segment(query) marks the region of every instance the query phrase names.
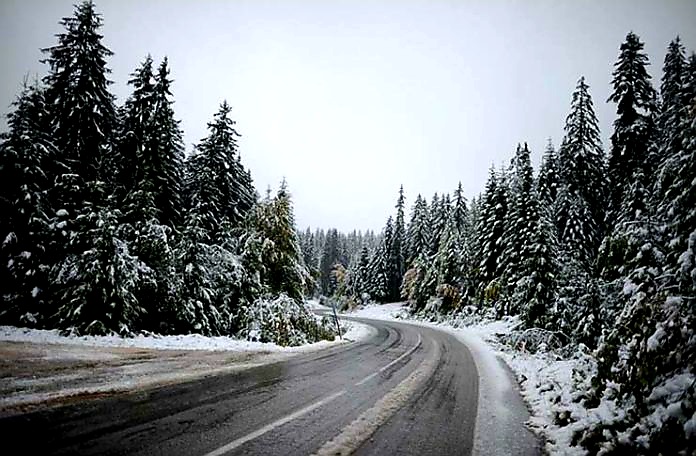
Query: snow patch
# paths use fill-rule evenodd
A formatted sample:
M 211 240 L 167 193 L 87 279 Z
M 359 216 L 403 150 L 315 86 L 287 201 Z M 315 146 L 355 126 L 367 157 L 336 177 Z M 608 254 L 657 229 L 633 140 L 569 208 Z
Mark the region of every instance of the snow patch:
M 285 347 L 272 343 L 254 342 L 223 336 L 209 337 L 196 334 L 163 336 L 157 335 L 138 335 L 132 338 L 124 338 L 116 335 L 108 336 L 62 336 L 58 330 L 41 330 L 8 326 L 0 326 L 0 341 L 48 344 L 79 345 L 97 347 L 124 347 L 163 350 L 197 350 L 220 351 L 267 352 L 295 352 L 300 353 L 324 348 L 342 342 L 338 337 L 333 341 L 324 341 L 293 347 Z M 373 329 L 366 325 L 351 321 L 350 327 L 343 337 L 343 341 L 358 341 L 366 339 L 373 333 Z

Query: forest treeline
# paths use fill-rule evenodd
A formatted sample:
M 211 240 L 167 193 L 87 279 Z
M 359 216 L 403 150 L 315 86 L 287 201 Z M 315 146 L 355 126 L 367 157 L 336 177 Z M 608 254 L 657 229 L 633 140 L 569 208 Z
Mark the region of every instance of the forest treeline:
M 321 291 L 346 305 L 407 300 L 412 312 L 427 316 L 473 314 L 494 317 L 519 316 L 524 328 L 539 328 L 558 341 L 580 351 L 591 350 L 597 361 L 597 374 L 588 390 L 579 392 L 575 400 L 592 409 L 606 400 L 621 403 L 626 415 L 604 417 L 602 423 L 577 435 L 575 439 L 594 454 L 694 454 L 696 450 L 696 125 L 696 55 L 689 56 L 678 37 L 668 45 L 658 92 L 652 84 L 643 43 L 635 33 L 627 34 L 614 67 L 610 102 L 617 106 L 609 148 L 605 154 L 588 84 L 581 76 L 572 95 L 563 138 L 557 150 L 549 141 L 538 172 L 533 172 L 528 145 L 519 145 L 509 165 L 491 169 L 483 193 L 467 202 L 460 185 L 452 194 L 434 195 L 430 201 L 417 195 L 407 224 L 403 188 L 399 191 L 395 214 L 389 217 L 381 234 L 356 243 L 340 233 L 307 232 L 300 235 L 306 262 L 320 278 Z M 342 256 L 335 240 L 350 253 Z
M 130 76 L 131 94 L 122 106 L 117 106 L 110 88 L 107 60 L 113 53 L 102 44 L 102 19 L 91 0 L 76 5 L 73 16 L 62 19 L 56 45 L 43 49 L 48 72 L 41 80 L 26 81 L 8 116 L 8 130 L 0 137 L 0 227 L 1 245 L 0 290 L 2 297 L 0 323 L 62 330 L 77 334 L 130 334 L 147 331 L 163 334 L 199 333 L 206 335 L 234 334 L 257 340 L 294 344 L 334 337 L 330 330 L 315 319 L 304 305 L 304 295 L 311 280 L 300 255 L 290 194 L 284 181 L 276 194 L 259 198 L 250 174 L 241 161 L 231 107 L 224 101 L 208 124 L 208 133 L 187 157 L 171 91 L 172 80 L 167 59 L 157 64 L 148 55 Z

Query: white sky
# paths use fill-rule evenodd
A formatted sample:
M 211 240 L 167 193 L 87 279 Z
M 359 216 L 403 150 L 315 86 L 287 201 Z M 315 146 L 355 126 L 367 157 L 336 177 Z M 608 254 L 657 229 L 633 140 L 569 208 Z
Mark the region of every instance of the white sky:
M 104 17 L 104 42 L 115 54 L 109 63 L 119 104 L 129 95 L 128 76 L 148 52 L 158 61 L 167 54 L 171 63 L 176 115 L 181 120 L 188 150 L 206 134 L 206 125 L 224 98 L 233 106 L 233 117 L 242 136 L 239 149 L 260 193 L 286 176 L 294 199 L 298 226 L 380 230 L 393 208 L 400 183 L 405 187 L 409 211 L 416 194 L 452 191 L 460 179 L 469 198 L 482 191 L 490 164 L 499 165 L 511 157 L 518 142 L 527 140 L 537 161 L 549 136 L 559 145 L 572 91 L 579 76 L 584 74 L 591 88 L 606 146 L 615 107 L 607 103 L 612 67 L 627 31 L 634 30 L 646 44 L 654 76 L 659 77 L 667 43 L 679 33 L 688 49 L 696 49 L 696 1 L 483 1 L 363 1 L 357 0 L 249 1 L 97 0 L 95 4 Z M 39 48 L 54 45 L 60 18 L 72 14 L 72 0 L 0 0 L 0 106 L 5 114 L 26 73 L 44 75 Z

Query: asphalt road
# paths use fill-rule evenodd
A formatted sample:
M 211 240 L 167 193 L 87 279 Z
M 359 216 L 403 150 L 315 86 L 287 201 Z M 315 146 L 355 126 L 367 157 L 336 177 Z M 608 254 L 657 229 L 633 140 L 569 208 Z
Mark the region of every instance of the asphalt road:
M 469 455 L 473 449 L 479 381 L 471 353 L 453 336 L 432 329 L 391 322 L 360 320 L 377 328 L 375 336 L 363 342 L 340 346 L 239 372 L 214 376 L 190 382 L 84 402 L 0 419 L 3 441 L 3 454 L 158 455 L 217 456 L 225 454 L 274 455 L 340 454 L 379 455 Z M 538 454 L 536 439 L 522 427 L 526 412 L 518 396 L 511 401 L 509 409 L 521 429 L 515 433 L 514 450 L 504 450 L 506 454 Z

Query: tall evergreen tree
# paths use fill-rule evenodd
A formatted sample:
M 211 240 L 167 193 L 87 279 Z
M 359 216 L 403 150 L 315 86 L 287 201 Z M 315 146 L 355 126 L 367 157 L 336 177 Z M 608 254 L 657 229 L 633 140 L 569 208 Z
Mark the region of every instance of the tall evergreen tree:
M 551 140 L 549 139 L 543 155 L 538 177 L 537 182 L 537 191 L 540 201 L 545 207 L 552 208 L 555 203 L 559 187 L 558 160 L 556 152 Z
M 50 70 L 44 81 L 47 87 L 46 97 L 53 121 L 53 133 L 57 147 L 64 155 L 62 159 L 72 173 L 79 175 L 85 183 L 100 178 L 100 168 L 108 149 L 117 120 L 113 96 L 107 89 L 112 82 L 106 78 L 110 71 L 105 60 L 113 53 L 102 44 L 102 36 L 99 32 L 102 25 L 102 18 L 95 10 L 95 4 L 90 0 L 77 5 L 73 16 L 63 18 L 61 24 L 66 30 L 58 35 L 58 44 L 42 51 L 49 56 L 42 62 L 49 63 Z
M 333 294 L 335 290 L 331 281 L 331 272 L 336 264 L 340 262 L 339 239 L 339 235 L 337 229 L 331 229 L 327 231 L 324 243 L 323 242 L 322 252 L 320 260 L 320 284 L 322 292 L 327 296 L 329 296 Z
M 468 215 L 467 212 L 467 205 L 466 198 L 463 194 L 462 185 L 460 181 L 458 186 L 454 193 L 454 198 L 453 205 L 452 209 L 454 222 L 457 230 L 460 234 L 464 231 Z
M 476 241 L 477 249 L 476 256 L 479 262 L 477 286 L 479 297 L 491 301 L 497 300 L 499 293 L 499 284 L 497 287 L 495 281 L 499 276 L 502 251 L 504 245 L 502 242 L 505 229 L 505 222 L 508 212 L 508 193 L 504 175 L 500 175 L 491 167 L 480 205 L 480 214 L 476 230 L 478 234 Z
M 605 162 L 601 144 L 598 124 L 588 86 L 582 76 L 573 94 L 570 113 L 566 120 L 564 141 L 558 156 L 559 179 L 560 185 L 557 204 L 557 224 L 560 241 L 567 253 L 572 255 L 588 269 L 593 261 L 604 234 L 605 202 L 607 192 Z
M 53 183 L 48 170 L 55 168 L 58 155 L 50 134 L 49 118 L 43 89 L 36 85 L 26 84 L 13 105 L 14 109 L 8 116 L 9 132 L 0 136 L 0 211 L 3 215 L 0 222 L 0 236 L 2 240 L 0 268 L 0 295 L 3 303 L 0 320 L 10 323 L 36 324 L 40 316 L 40 307 L 45 298 L 44 294 L 47 288 L 47 271 L 52 259 L 46 257 L 50 232 L 49 221 L 52 211 L 49 193 Z
M 417 197 L 412 209 L 412 214 L 410 222 L 408 226 L 406 240 L 406 255 L 405 255 L 407 267 L 410 267 L 411 263 L 418 257 L 427 253 L 430 247 L 429 218 L 428 209 L 426 200 L 419 194 Z
M 269 246 L 264 251 L 263 261 L 264 271 L 262 282 L 266 284 L 269 292 L 274 295 L 285 294 L 299 303 L 303 301 L 305 281 L 309 275 L 306 270 L 301 264 L 300 253 L 295 226 L 291 197 L 284 179 L 276 196 L 271 200 L 258 205 L 252 217 L 254 228 L 264 240 L 263 246 Z
M 644 45 L 636 34 L 629 32 L 625 41 L 621 46 L 618 60 L 615 64 L 612 83 L 614 89 L 608 100 L 617 104 L 617 117 L 614 123 L 614 131 L 611 137 L 611 150 L 608 161 L 608 173 L 611 179 L 610 208 L 609 216 L 614 220 L 632 221 L 637 211 L 645 210 L 645 188 L 647 184 L 646 180 L 653 171 L 652 164 L 648 162 L 650 145 L 654 135 L 654 122 L 653 115 L 656 108 L 656 95 L 647 72 L 648 56 L 642 52 Z
M 500 316 L 505 315 L 515 315 L 519 313 L 522 303 L 509 299 L 521 279 L 533 272 L 525 270 L 527 260 L 533 256 L 534 242 L 534 234 L 532 230 L 536 227 L 539 217 L 538 205 L 534 188 L 534 178 L 530 158 L 530 152 L 526 143 L 523 147 L 518 145 L 513 163 L 513 174 L 511 181 L 509 210 L 502 238 L 503 244 L 498 269 L 503 279 L 502 288 L 507 298 L 501 301 L 501 306 L 497 309 Z
M 150 164 L 146 162 L 146 172 L 145 177 L 150 184 L 156 205 L 160 211 L 160 223 L 174 229 L 181 223 L 184 161 L 184 148 L 182 131 L 174 115 L 171 87 L 172 81 L 169 76 L 168 60 L 166 56 L 159 67 L 155 76 L 154 97 L 153 132 L 156 148 L 153 152 Z M 249 173 L 240 169 L 240 161 L 236 160 L 237 172 L 242 183 L 239 190 L 238 204 L 242 213 L 249 209 L 255 200 L 253 184 Z
M 382 303 L 386 302 L 388 298 L 388 251 L 385 237 L 383 237 L 379 245 L 373 254 L 368 267 L 369 278 L 367 286 L 368 292 L 371 299 L 377 302 Z
M 430 267 L 431 271 L 425 273 L 435 277 L 437 297 L 441 300 L 440 311 L 445 313 L 460 307 L 462 300 L 462 247 L 461 243 L 462 239 L 455 213 L 455 211 L 452 211 L 443 231 L 439 248 Z
M 400 287 L 405 270 L 404 247 L 405 233 L 406 235 L 404 216 L 404 210 L 405 200 L 403 190 L 403 186 L 400 186 L 399 195 L 395 208 L 397 209 L 396 217 L 394 221 L 393 230 L 389 244 L 389 260 L 388 267 L 389 271 L 388 298 L 391 301 L 397 301 L 400 296 Z
M 187 192 L 189 208 L 200 216 L 203 228 L 213 243 L 220 240 L 226 224 L 237 226 L 251 207 L 253 189 L 250 185 L 251 181 L 246 170 L 242 167 L 237 150 L 236 138 L 238 134 L 234 127 L 235 123 L 229 116 L 231 109 L 227 102 L 223 102 L 213 121 L 208 124 L 209 135 L 197 145 L 194 155 L 190 157 L 188 163 Z

